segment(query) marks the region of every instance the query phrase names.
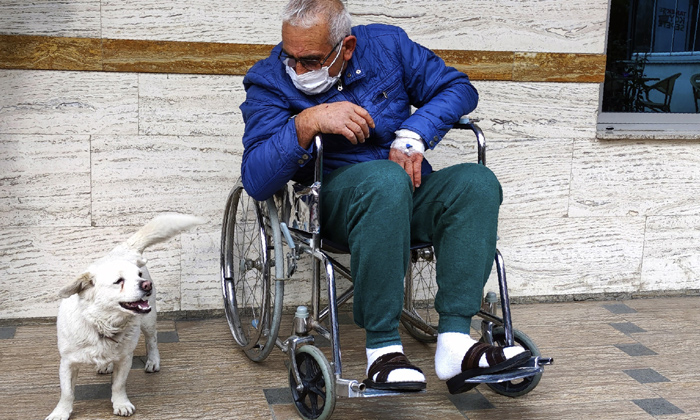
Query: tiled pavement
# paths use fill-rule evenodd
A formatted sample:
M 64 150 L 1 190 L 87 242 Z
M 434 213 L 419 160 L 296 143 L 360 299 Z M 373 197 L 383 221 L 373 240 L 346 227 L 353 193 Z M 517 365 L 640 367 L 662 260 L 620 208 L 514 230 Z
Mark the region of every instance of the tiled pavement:
M 531 393 L 519 398 L 509 398 L 497 394 L 484 385 L 466 393 L 452 396 L 435 376 L 432 367 L 434 345 L 424 345 L 406 336 L 404 345 L 411 360 L 424 369 L 428 377 L 428 392 L 421 394 L 386 398 L 356 399 L 338 398 L 334 419 L 569 419 L 700 419 L 700 364 L 696 356 L 700 341 L 700 297 L 629 300 L 622 302 L 580 302 L 549 304 L 512 305 L 514 326 L 529 335 L 544 355 L 555 359 L 555 364 L 547 367 L 540 383 Z M 148 375 L 142 371 L 146 348 L 140 343 L 134 358 L 134 367 L 128 379 L 128 392 L 137 409 L 134 419 L 297 419 L 290 395 L 284 354 L 276 349 L 263 364 L 248 361 L 230 336 L 225 318 L 196 320 L 159 321 L 162 372 Z M 54 326 L 49 324 L 10 326 L 3 320 L 0 329 L 0 419 L 43 419 L 53 408 L 59 398 L 58 359 Z M 114 419 L 109 400 L 110 375 L 97 375 L 92 369 L 84 368 L 79 375 L 73 419 Z M 341 331 L 344 377 L 361 380 L 364 369 L 363 334 L 344 313 Z M 282 332 L 289 331 L 291 323 L 282 324 Z

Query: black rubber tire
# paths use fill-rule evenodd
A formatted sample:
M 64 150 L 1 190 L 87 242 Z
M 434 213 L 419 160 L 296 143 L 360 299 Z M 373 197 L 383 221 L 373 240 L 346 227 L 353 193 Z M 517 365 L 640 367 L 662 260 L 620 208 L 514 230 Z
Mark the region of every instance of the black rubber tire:
M 517 381 L 512 381 L 497 383 L 488 383 L 487 386 L 500 395 L 511 397 L 519 397 L 528 393 L 534 389 L 541 380 L 542 372 L 533 376 L 521 379 Z M 530 351 L 532 356 L 540 356 L 541 354 L 539 350 L 535 344 L 526 334 L 519 330 L 513 328 L 513 336 L 515 344 L 522 346 L 525 349 Z M 505 346 L 505 332 L 503 327 L 497 327 L 493 329 L 493 343 L 488 343 L 494 345 Z
M 289 383 L 293 400 L 298 413 L 304 420 L 327 420 L 332 414 L 336 403 L 335 380 L 329 363 L 324 355 L 317 347 L 310 345 L 305 345 L 298 348 L 295 356 L 304 388 L 300 391 L 296 389 L 297 384 L 291 366 L 289 372 Z

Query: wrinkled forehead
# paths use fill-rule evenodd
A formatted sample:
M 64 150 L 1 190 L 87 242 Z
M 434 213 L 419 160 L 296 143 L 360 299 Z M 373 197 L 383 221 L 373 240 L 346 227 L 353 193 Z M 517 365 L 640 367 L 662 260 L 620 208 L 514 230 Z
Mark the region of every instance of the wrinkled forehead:
M 285 22 L 282 27 L 282 45 L 284 50 L 289 53 L 299 57 L 308 55 L 319 54 L 324 55 L 328 53 L 330 42 L 330 34 L 328 22 L 318 20 L 309 27 L 295 26 Z

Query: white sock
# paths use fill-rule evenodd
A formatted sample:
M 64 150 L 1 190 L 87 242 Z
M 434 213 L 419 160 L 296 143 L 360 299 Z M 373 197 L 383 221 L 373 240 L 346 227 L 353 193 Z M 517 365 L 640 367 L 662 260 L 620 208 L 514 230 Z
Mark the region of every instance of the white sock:
M 425 376 L 421 373 L 412 369 L 395 369 L 388 374 L 387 382 L 425 382 Z M 403 347 L 400 345 L 393 345 L 375 349 L 366 348 L 366 353 L 368 362 L 366 370 L 366 374 L 368 374 L 369 369 L 376 359 L 386 354 L 396 352 L 403 353 Z M 379 373 L 376 373 L 372 379 L 374 381 Z
M 467 352 L 477 341 L 471 338 L 468 334 L 452 332 L 438 334 L 438 338 L 435 359 L 435 370 L 439 379 L 443 380 L 447 380 L 461 373 L 461 367 L 463 359 Z M 524 351 L 521 346 L 512 346 L 503 349 L 505 357 L 509 359 Z M 485 354 L 479 359 L 479 367 L 484 368 L 489 367 Z

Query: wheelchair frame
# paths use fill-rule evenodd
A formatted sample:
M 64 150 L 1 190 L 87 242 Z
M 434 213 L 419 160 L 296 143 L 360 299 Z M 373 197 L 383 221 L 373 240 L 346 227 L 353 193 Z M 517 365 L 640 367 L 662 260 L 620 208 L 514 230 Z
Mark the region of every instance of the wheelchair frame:
M 338 297 L 336 286 L 336 272 L 351 280 L 351 271 L 328 254 L 348 251 L 321 238 L 320 208 L 323 144 L 320 135 L 315 137 L 317 156 L 314 171 L 314 181 L 309 187 L 291 182 L 266 202 L 259 202 L 247 196 L 240 180 L 230 192 L 224 214 L 221 243 L 221 279 L 226 317 L 234 338 L 252 361 L 263 361 L 275 346 L 289 356 L 289 380 L 296 407 L 301 417 L 307 419 L 326 419 L 332 414 L 337 396 L 350 397 L 372 397 L 403 393 L 366 388 L 359 380 L 343 378 L 338 319 L 338 306 L 348 301 L 353 295 L 352 285 Z M 535 344 L 523 333 L 512 328 L 504 260 L 497 249 L 495 259 L 498 278 L 502 317 L 497 316 L 498 297 L 492 292 L 487 293 L 480 311 L 482 341 L 502 346 L 521 345 L 532 353 L 530 361 L 521 367 L 504 372 L 472 378 L 466 381 L 474 385 L 485 383 L 499 394 L 514 397 L 528 393 L 538 384 L 545 365 L 553 363 L 552 359 L 542 357 Z M 419 244 L 411 247 L 411 263 L 405 277 L 404 307 L 400 320 L 411 336 L 423 342 L 434 342 L 437 338 L 437 322 L 431 320 L 431 309 L 437 287 L 431 283 L 423 300 L 417 300 L 415 294 L 416 281 L 414 269 L 420 260 L 429 266 L 435 263 L 431 244 Z M 283 308 L 284 285 L 295 275 L 298 260 L 304 255 L 312 257 L 311 312 L 304 306 L 298 307 L 293 322 L 293 334 L 284 340 L 278 338 Z M 476 135 L 479 164 L 485 165 L 485 139 L 480 127 L 464 116 L 453 128 L 471 130 Z M 331 361 L 315 346 L 312 331 L 324 336 L 331 344 Z M 321 274 L 326 278 L 328 306 L 321 308 Z

